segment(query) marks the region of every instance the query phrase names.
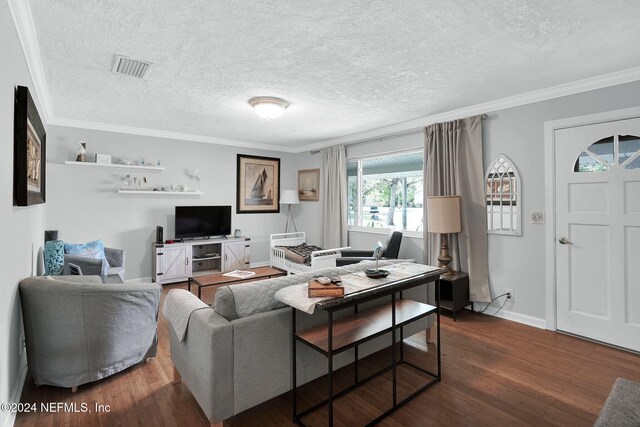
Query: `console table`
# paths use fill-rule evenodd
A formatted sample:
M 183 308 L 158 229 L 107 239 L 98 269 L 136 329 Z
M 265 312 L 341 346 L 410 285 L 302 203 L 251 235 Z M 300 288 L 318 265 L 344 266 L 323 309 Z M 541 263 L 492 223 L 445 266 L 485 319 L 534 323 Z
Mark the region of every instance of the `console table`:
M 387 372 L 392 371 L 392 407 L 370 422 L 370 426 L 377 423 L 441 379 L 440 316 L 439 310 L 440 300 L 439 279 L 444 270 L 433 267 L 423 266 L 430 270 L 425 272 L 353 292 L 345 293 L 344 297 L 326 299 L 315 304 L 315 309 L 326 311 L 328 320 L 327 324 L 297 332 L 296 314 L 298 310 L 292 305 L 292 337 L 293 421 L 299 425 L 304 425 L 300 418 L 328 404 L 329 425 L 333 426 L 333 403 L 335 399 L 346 394 L 364 383 Z M 297 342 L 307 345 L 327 358 L 328 372 L 328 398 L 299 413 L 297 412 L 296 347 Z M 437 319 L 437 372 L 431 372 L 405 360 L 402 343 L 404 339 L 403 326 L 431 314 L 435 314 Z M 392 364 L 363 379 L 358 378 L 358 345 L 380 336 L 391 332 Z M 354 384 L 335 394 L 333 390 L 333 357 L 354 347 L 355 376 Z M 397 366 L 404 364 L 431 377 L 427 383 L 404 399 L 398 402 L 397 393 Z M 436 306 L 403 298 L 403 291 L 430 283 L 435 283 Z M 392 301 L 358 312 L 358 305 L 364 302 L 390 296 Z M 353 315 L 334 320 L 335 312 L 348 308 L 353 308 Z M 398 345 L 400 345 L 399 360 L 396 353 Z M 400 342 L 396 339 L 400 333 Z

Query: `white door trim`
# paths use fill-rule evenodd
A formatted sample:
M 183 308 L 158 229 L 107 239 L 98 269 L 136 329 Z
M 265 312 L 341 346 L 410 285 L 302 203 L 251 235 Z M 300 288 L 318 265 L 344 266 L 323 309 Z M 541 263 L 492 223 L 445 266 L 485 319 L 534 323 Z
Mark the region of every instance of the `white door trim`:
M 545 230 L 546 276 L 546 329 L 555 331 L 557 326 L 556 315 L 557 311 L 556 296 L 557 291 L 556 276 L 556 239 L 555 172 L 555 131 L 564 128 L 583 126 L 601 123 L 635 118 L 640 117 L 640 107 L 629 108 L 550 121 L 544 122 L 545 172 L 545 194 L 546 226 Z

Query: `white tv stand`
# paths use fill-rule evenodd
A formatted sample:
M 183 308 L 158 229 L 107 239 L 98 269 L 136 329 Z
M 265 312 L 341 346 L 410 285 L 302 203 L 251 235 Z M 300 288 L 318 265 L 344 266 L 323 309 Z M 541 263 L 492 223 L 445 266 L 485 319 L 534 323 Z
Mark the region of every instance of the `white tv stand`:
M 189 277 L 212 274 L 250 267 L 250 239 L 245 237 L 220 238 L 197 239 L 169 244 L 161 244 L 153 243 L 152 247 L 153 253 L 153 265 L 152 278 L 156 283 L 163 284 L 187 281 Z

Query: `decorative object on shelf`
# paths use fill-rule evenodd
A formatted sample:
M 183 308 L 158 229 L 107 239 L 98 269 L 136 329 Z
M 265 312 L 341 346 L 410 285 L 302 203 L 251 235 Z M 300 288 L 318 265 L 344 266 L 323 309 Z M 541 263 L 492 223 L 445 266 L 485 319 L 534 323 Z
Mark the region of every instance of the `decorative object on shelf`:
M 78 151 L 76 153 L 76 161 L 79 162 L 85 162 L 86 160 L 86 141 L 82 138 L 79 142 L 80 147 Z
M 106 165 L 110 165 L 111 163 L 111 155 L 105 154 L 96 154 L 95 157 L 95 163 L 100 164 Z
M 280 159 L 267 157 L 254 156 L 237 154 L 237 200 L 236 209 L 237 213 L 280 213 Z
M 264 119 L 268 122 L 272 119 L 280 117 L 285 110 L 290 104 L 286 101 L 282 99 L 274 97 L 259 96 L 251 99 L 247 102 L 251 105 L 258 116 Z
M 46 202 L 46 133 L 35 105 L 27 87 L 17 86 L 15 93 L 14 134 L 14 206 L 27 206 Z
M 382 278 L 386 277 L 391 273 L 387 270 L 380 270 L 378 267 L 379 259 L 383 256 L 384 252 L 384 246 L 379 240 L 373 249 L 373 256 L 375 260 L 376 264 L 375 265 L 375 269 L 369 269 L 365 270 L 365 275 L 370 278 Z
M 131 161 L 126 157 L 124 156 L 120 158 L 120 160 L 121 164 L 126 165 L 131 165 Z
M 184 191 L 183 192 L 179 191 L 160 190 L 156 188 L 149 188 L 145 189 L 121 189 L 116 192 L 123 194 L 139 194 L 162 195 L 186 195 L 184 196 L 193 195 L 198 195 L 198 196 L 203 194 L 202 192 Z
M 298 195 L 300 201 L 319 201 L 320 172 L 319 168 L 314 169 L 298 170 Z
M 141 158 L 139 162 L 139 163 L 141 166 L 145 166 L 146 165 L 145 160 L 144 158 Z
M 438 259 L 440 266 L 447 271 L 442 276 L 450 276 L 455 273 L 449 266 L 452 259 L 448 251 L 448 233 L 461 233 L 460 202 L 460 196 L 429 196 L 427 199 L 427 217 L 428 221 L 427 228 L 430 233 L 440 233 L 441 237 L 441 242 L 440 253 Z
M 234 233 L 234 237 L 238 238 L 241 237 L 242 233 L 241 235 L 241 231 L 238 227 L 237 229 L 235 229 Z
M 161 162 L 160 160 L 156 160 L 156 162 L 155 162 L 157 167 L 160 167 L 161 166 Z
M 289 219 L 292 221 L 295 232 L 298 231 L 292 211 L 292 206 L 300 203 L 296 190 L 283 190 L 281 196 L 280 200 L 280 204 L 284 204 L 288 205 L 287 218 L 285 229 L 285 233 L 288 233 Z
M 198 191 L 199 191 L 200 187 L 200 182 L 201 180 L 198 174 L 198 169 L 196 169 L 192 171 L 194 172 L 187 172 L 188 175 L 196 182 L 195 186 L 195 190 Z

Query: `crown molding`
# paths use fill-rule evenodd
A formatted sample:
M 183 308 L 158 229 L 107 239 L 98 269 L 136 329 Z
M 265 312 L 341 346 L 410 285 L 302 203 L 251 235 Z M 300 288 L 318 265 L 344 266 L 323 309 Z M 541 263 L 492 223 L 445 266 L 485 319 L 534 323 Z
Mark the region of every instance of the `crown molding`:
M 49 119 L 53 116 L 51 108 L 50 98 L 46 83 L 45 75 L 41 60 L 40 52 L 31 12 L 28 1 L 24 0 L 7 0 L 8 4 L 20 41 L 31 78 L 35 87 L 35 94 L 42 108 L 40 112 L 44 119 L 45 123 L 49 124 Z
M 187 141 L 214 144 L 244 148 L 291 153 L 299 152 L 298 150 L 291 147 L 247 141 L 199 135 L 137 127 L 116 125 L 98 122 L 52 117 L 48 123 L 49 125 L 70 127 L 108 132 L 120 133 L 153 137 L 183 141 Z
M 339 144 L 352 144 L 417 130 L 434 123 L 449 121 L 519 106 L 561 97 L 640 80 L 640 67 L 629 69 L 580 80 L 543 89 L 475 105 L 438 114 L 404 122 L 323 141 L 301 147 L 299 151 L 315 150 Z

